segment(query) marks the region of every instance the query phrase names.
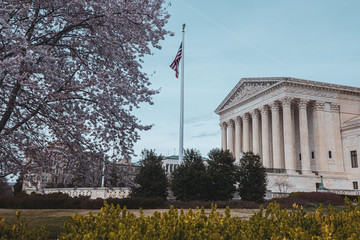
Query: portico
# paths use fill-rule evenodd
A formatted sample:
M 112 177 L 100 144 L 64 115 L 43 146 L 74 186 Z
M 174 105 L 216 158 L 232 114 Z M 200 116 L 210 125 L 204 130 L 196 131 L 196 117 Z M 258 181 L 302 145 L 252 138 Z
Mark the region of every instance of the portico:
M 237 159 L 242 152 L 251 151 L 260 155 L 264 166 L 269 169 L 284 169 L 288 173 L 295 173 L 295 170 L 305 174 L 314 174 L 310 171 L 326 171 L 326 166 L 319 156 L 312 169 L 310 163 L 311 153 L 310 155 L 309 136 L 316 144 L 313 153 L 317 152 L 321 156 L 325 155 L 327 150 L 325 147 L 325 123 L 323 118 L 324 110 L 323 104 L 314 100 L 285 97 L 273 102 L 255 108 L 250 112 L 246 112 L 239 114 L 228 120 L 220 122 L 222 134 L 222 148 L 230 150 Z M 312 111 L 318 119 L 314 134 L 309 134 L 308 117 L 307 111 Z M 297 127 L 299 130 L 299 135 L 294 134 Z M 297 149 L 296 142 L 299 142 L 299 149 Z M 298 117 L 297 122 L 293 117 Z M 301 160 L 301 164 L 296 163 Z

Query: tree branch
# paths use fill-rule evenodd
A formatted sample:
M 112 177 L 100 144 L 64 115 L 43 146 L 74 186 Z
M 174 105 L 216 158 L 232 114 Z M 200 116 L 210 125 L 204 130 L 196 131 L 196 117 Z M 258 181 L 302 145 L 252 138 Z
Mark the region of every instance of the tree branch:
M 2 117 L 0 121 L 0 133 L 1 133 L 9 119 L 13 111 L 17 95 L 21 87 L 20 80 L 15 84 L 15 85 L 11 93 L 7 107 L 5 112 Z

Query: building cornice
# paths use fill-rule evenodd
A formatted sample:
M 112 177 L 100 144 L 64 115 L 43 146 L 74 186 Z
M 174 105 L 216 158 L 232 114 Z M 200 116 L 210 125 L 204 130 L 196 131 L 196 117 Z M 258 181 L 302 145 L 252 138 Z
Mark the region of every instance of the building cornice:
M 217 108 L 214 113 L 220 114 L 226 111 L 229 111 L 239 106 L 243 105 L 280 88 L 285 88 L 283 93 L 294 93 L 307 94 L 317 96 L 322 92 L 325 97 L 332 98 L 343 98 L 344 96 L 339 95 L 334 97 L 334 93 L 341 93 L 346 95 L 353 96 L 360 98 L 360 88 L 340 85 L 314 81 L 295 78 L 287 77 L 272 77 L 266 78 L 242 78 L 239 82 L 232 90 Z M 257 83 L 265 84 L 266 83 L 270 83 L 269 87 L 254 93 L 254 94 L 231 104 L 231 100 L 233 100 L 236 96 L 236 92 L 246 83 L 256 84 Z M 299 91 L 299 88 L 303 89 L 303 91 Z

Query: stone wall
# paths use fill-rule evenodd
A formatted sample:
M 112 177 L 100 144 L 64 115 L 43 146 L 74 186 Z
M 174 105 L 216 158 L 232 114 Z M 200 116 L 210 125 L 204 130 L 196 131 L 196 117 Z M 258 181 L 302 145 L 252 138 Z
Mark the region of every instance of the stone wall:
M 25 191 L 27 194 L 31 194 L 33 192 L 40 194 L 45 194 L 56 193 L 60 192 L 66 194 L 67 194 L 71 197 L 89 196 L 91 200 L 92 199 L 100 198 L 104 199 L 111 198 L 125 198 L 129 196 L 130 192 L 130 188 L 105 188 L 107 187 L 102 188 L 98 187 L 100 188 L 46 188 L 39 190 L 34 189 L 36 188 L 26 188 Z

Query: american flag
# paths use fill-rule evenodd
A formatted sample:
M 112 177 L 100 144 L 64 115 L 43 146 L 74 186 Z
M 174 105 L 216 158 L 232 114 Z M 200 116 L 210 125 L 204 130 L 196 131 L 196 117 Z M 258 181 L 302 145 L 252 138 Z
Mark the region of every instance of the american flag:
M 170 66 L 176 73 L 175 75 L 177 79 L 179 74 L 178 68 L 179 70 L 179 64 L 182 57 L 182 42 L 181 44 L 178 51 L 176 56 L 174 60 Z

